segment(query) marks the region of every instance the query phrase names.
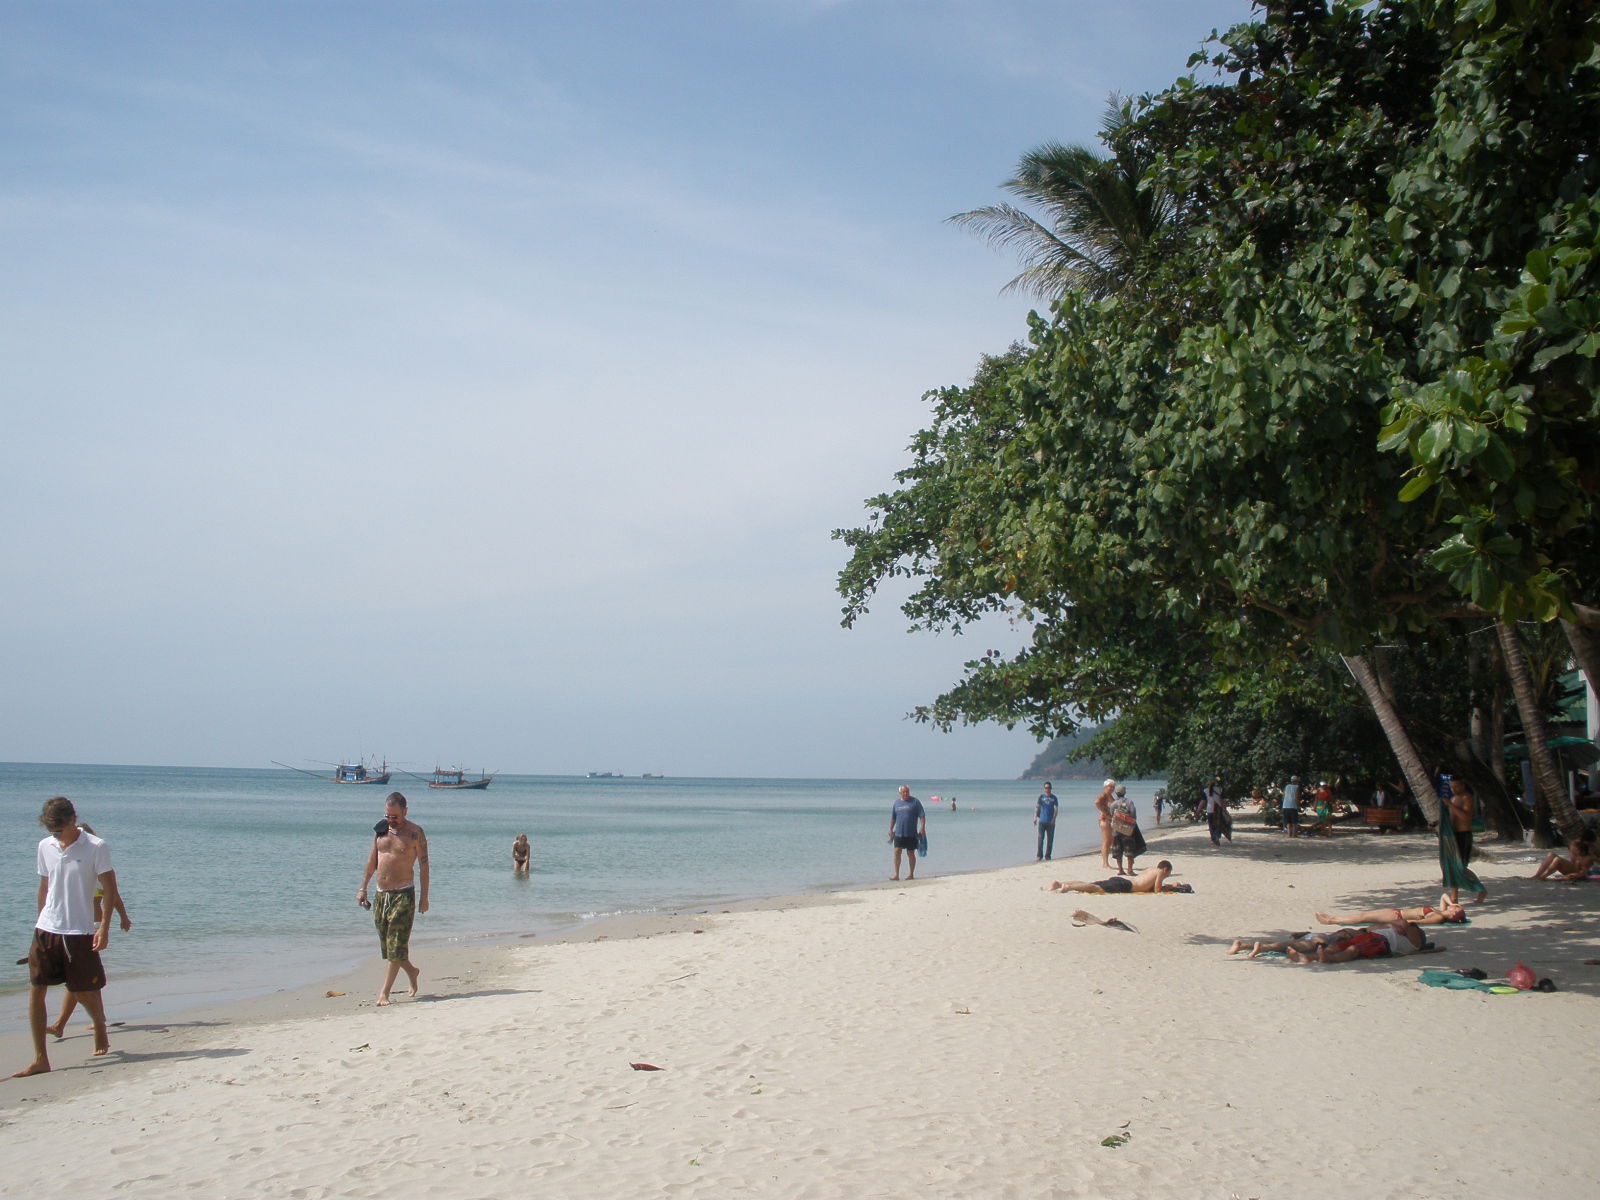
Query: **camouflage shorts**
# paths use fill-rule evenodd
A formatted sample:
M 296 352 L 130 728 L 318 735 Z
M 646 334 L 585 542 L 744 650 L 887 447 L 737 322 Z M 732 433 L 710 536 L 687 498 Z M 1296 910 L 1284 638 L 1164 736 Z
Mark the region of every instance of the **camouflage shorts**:
M 405 888 L 392 891 L 378 891 L 373 906 L 373 918 L 379 936 L 382 956 L 385 960 L 402 962 L 409 960 L 409 942 L 416 911 L 414 888 Z

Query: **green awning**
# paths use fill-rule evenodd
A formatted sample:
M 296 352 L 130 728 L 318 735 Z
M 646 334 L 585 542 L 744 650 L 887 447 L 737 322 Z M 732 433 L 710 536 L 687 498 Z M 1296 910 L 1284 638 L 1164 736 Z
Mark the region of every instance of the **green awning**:
M 1575 765 L 1587 765 L 1600 760 L 1600 747 L 1587 739 L 1568 736 L 1558 736 L 1548 740 L 1549 746 L 1559 752 L 1565 762 Z M 1528 748 L 1526 744 L 1506 746 L 1504 752 L 1508 758 L 1528 758 Z

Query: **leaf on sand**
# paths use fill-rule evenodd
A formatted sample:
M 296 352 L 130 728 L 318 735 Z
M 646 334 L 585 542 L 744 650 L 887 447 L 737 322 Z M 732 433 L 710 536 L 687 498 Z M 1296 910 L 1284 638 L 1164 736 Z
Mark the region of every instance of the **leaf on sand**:
M 334 998 L 346 996 L 347 992 L 332 990 L 325 991 L 325 998 Z
M 640 1062 L 634 1062 L 629 1064 L 631 1068 L 637 1071 L 659 1071 L 664 1069 L 651 1064 Z

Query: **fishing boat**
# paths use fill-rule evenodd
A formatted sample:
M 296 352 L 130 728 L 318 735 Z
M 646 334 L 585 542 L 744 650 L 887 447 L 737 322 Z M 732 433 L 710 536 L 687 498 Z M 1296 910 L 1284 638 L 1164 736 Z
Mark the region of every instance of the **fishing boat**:
M 468 779 L 462 769 L 444 769 L 436 767 L 427 787 L 435 789 L 481 790 L 487 788 L 495 777 L 481 771 L 478 779 Z
M 333 778 L 334 782 L 344 784 L 388 784 L 392 775 L 386 760 L 377 765 L 370 765 L 364 761 L 353 764 L 338 764 Z
M 335 783 L 355 785 L 372 784 L 382 785 L 390 783 L 391 771 L 385 759 L 378 764 L 371 764 L 364 759 L 355 763 L 326 764 L 334 767 L 334 775 L 327 775 L 273 760 L 274 764 L 316 778 Z

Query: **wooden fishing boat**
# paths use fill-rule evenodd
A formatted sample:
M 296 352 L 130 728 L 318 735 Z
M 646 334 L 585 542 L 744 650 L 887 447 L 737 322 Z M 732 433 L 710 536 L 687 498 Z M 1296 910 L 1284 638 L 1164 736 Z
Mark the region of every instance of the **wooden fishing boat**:
M 483 772 L 475 779 L 468 778 L 462 769 L 444 769 L 436 767 L 432 777 L 427 786 L 433 789 L 480 790 L 486 789 L 495 777 Z
M 370 765 L 365 760 L 352 764 L 338 764 L 332 781 L 343 784 L 386 784 L 390 782 L 391 774 L 388 764 L 384 761 L 377 765 Z
M 364 785 L 371 784 L 384 785 L 390 783 L 391 771 L 385 759 L 373 765 L 364 759 L 354 763 L 326 764 L 334 767 L 334 775 L 326 775 L 273 760 L 274 764 L 316 778 L 335 783 L 353 785 Z

